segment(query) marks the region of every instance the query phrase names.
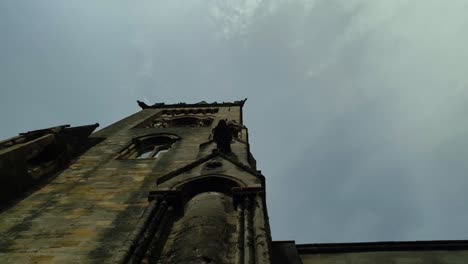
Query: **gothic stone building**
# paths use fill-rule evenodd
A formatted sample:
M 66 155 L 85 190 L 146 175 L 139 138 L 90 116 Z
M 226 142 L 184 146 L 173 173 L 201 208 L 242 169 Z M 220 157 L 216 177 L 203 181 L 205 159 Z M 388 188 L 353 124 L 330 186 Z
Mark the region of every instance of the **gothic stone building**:
M 242 263 L 246 264 L 275 263 L 298 263 L 335 264 L 364 263 L 402 264 L 439 263 L 455 264 L 468 263 L 468 242 L 460 241 L 394 242 L 296 245 L 293 241 L 272 241 L 265 198 L 265 177 L 256 167 L 256 163 L 249 149 L 248 129 L 243 125 L 242 113 L 245 100 L 231 103 L 163 104 L 147 105 L 140 101 L 141 111 L 94 133 L 98 125 L 71 127 L 67 125 L 22 133 L 16 137 L 0 142 L 0 263 Z

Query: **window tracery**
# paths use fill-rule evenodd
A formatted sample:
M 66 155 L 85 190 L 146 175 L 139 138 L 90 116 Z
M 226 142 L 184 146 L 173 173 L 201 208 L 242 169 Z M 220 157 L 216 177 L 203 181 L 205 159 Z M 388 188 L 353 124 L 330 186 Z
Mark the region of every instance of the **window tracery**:
M 160 112 L 155 116 L 146 120 L 135 127 L 146 128 L 157 128 L 180 127 L 206 127 L 211 126 L 214 119 L 214 115 L 219 112 L 219 108 L 186 108 L 182 109 L 165 109 Z
M 146 126 L 146 128 L 157 128 L 178 127 L 206 127 L 211 125 L 213 120 L 213 118 L 202 118 L 191 116 L 184 116 L 186 117 L 166 118 L 159 118 L 155 120 L 151 123 Z
M 218 113 L 219 109 L 220 108 L 193 108 L 191 109 L 167 109 L 162 111 L 162 116 L 168 116 L 187 115 L 197 115 L 202 114 L 200 115 L 214 114 Z
M 151 136 L 147 136 L 135 139 L 132 144 L 122 151 L 118 157 L 120 159 L 155 159 L 161 157 L 165 153 L 169 151 L 173 145 L 179 138 L 179 137 L 172 135 L 153 135 Z

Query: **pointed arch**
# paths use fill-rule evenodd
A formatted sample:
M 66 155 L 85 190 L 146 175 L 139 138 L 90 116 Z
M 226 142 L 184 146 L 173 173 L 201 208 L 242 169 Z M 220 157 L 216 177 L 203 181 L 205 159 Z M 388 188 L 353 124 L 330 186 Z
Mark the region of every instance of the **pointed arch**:
M 184 181 L 179 183 L 172 188 L 181 192 L 182 196 L 184 202 L 189 201 L 193 197 L 198 194 L 206 192 L 218 192 L 223 193 L 229 196 L 232 196 L 232 188 L 238 188 L 247 187 L 247 184 L 236 178 L 228 175 L 218 174 L 205 174 Z
M 168 151 L 172 147 L 174 143 L 180 139 L 180 137 L 174 134 L 164 133 L 160 133 L 156 134 L 153 134 L 141 136 L 133 139 L 131 144 L 121 151 L 117 159 L 153 159 L 157 158 L 162 154 Z

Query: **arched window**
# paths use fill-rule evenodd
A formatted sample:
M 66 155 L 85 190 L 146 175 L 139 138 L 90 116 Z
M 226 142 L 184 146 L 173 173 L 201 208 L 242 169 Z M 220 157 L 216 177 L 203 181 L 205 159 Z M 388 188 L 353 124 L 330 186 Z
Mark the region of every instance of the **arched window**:
M 179 138 L 178 136 L 168 134 L 158 135 L 154 135 L 146 136 L 135 139 L 132 144 L 122 151 L 118 158 L 121 159 L 154 159 L 158 158 L 170 150 L 172 146 Z

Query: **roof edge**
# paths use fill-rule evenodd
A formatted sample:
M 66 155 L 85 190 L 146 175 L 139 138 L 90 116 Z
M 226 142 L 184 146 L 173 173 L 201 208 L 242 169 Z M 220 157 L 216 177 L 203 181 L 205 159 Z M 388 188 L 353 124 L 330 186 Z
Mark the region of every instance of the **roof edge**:
M 436 250 L 468 250 L 468 240 L 436 240 L 432 241 L 398 241 L 376 242 L 343 243 L 332 243 L 310 244 L 298 244 L 297 247 L 299 254 L 333 253 L 365 252 L 388 251 L 413 251 Z
M 202 101 L 198 103 L 189 104 L 184 102 L 182 102 L 175 104 L 167 104 L 163 102 L 152 104 L 154 105 L 148 105 L 145 103 L 141 101 L 137 100 L 138 105 L 143 109 L 153 109 L 174 108 L 182 108 L 191 107 L 189 108 L 198 107 L 217 107 L 222 106 L 226 107 L 233 106 L 238 106 L 243 107 L 246 101 L 247 101 L 247 97 L 243 100 L 231 102 L 225 102 L 217 103 L 219 102 L 207 103 L 206 101 Z

